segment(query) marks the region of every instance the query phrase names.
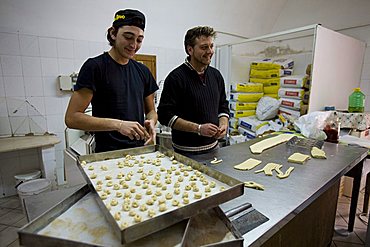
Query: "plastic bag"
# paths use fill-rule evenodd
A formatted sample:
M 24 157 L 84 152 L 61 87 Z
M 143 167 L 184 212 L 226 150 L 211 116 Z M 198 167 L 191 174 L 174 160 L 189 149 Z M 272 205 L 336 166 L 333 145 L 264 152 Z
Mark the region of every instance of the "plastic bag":
M 327 137 L 323 129 L 326 123 L 327 118 L 330 116 L 331 112 L 312 112 L 298 118 L 294 123 L 294 125 L 295 129 L 300 131 L 302 135 L 306 136 L 305 137 L 314 139 L 319 140 L 325 140 Z
M 259 120 L 268 120 L 273 119 L 277 115 L 280 104 L 279 100 L 267 96 L 263 97 L 259 100 L 256 111 L 256 115 Z

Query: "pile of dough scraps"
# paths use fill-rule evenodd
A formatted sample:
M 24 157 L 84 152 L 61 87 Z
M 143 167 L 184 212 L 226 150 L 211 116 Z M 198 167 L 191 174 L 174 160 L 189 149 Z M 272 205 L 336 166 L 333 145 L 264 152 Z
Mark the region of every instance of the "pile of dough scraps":
M 289 167 L 285 173 L 284 173 L 280 170 L 282 167 L 282 165 L 274 163 L 268 163 L 264 168 L 256 171 L 254 172 L 257 173 L 264 172 L 265 174 L 266 175 L 271 176 L 273 175 L 273 171 L 274 169 L 277 173 L 277 177 L 281 179 L 286 178 L 287 178 L 294 169 L 294 167 Z
M 244 181 L 244 186 L 248 188 L 251 188 L 259 190 L 264 190 L 264 186 L 260 184 L 253 181 L 246 181 L 245 183 Z

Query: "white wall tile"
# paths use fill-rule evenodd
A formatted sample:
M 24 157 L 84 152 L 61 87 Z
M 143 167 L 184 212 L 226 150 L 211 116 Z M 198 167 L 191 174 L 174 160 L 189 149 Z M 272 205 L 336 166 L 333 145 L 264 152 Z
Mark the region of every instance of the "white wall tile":
M 56 168 L 62 168 L 64 171 L 63 155 L 63 150 L 56 150 L 55 154 L 56 156 Z
M 44 96 L 58 96 L 60 92 L 57 82 L 57 77 L 53 77 L 49 76 L 47 77 L 43 77 L 43 82 Z
M 4 81 L 2 76 L 0 76 L 0 97 L 4 97 L 5 96 L 5 92 Z
M 26 134 L 30 133 L 30 130 L 27 116 L 12 116 L 10 117 L 9 118 L 10 122 L 12 131 L 12 134 L 16 136 L 22 136 Z
M 22 166 L 26 167 L 28 168 L 24 170 L 30 171 L 33 170 L 38 170 L 40 165 L 40 160 L 38 154 L 33 149 L 31 154 L 20 153 L 19 158 L 21 167 Z
M 109 51 L 110 47 L 107 40 L 107 42 L 89 42 L 89 50 L 90 56 L 88 57 L 94 57 L 103 54 L 103 52 L 108 51 Z
M 89 47 L 89 42 L 87 41 L 83 41 L 75 40 L 73 41 L 74 51 L 74 58 L 77 59 L 81 59 L 85 60 L 90 56 Z
M 0 115 L 0 137 L 6 137 L 11 136 L 11 131 L 9 118 L 7 117 L 1 117 Z M 2 160 L 1 157 L 0 159 Z
M 42 75 L 41 68 L 41 61 L 39 57 L 30 57 L 22 56 L 22 65 L 23 75 L 26 76 L 40 76 Z
M 58 185 L 62 185 L 66 183 L 65 181 L 64 172 L 64 167 L 58 167 L 58 164 L 59 160 L 57 160 L 57 166 L 56 171 L 57 183 Z
M 47 131 L 47 121 L 45 116 L 31 116 L 29 117 L 30 125 L 31 132 L 37 135 L 39 134 L 41 135 L 46 133 Z
M 46 97 L 44 98 L 45 104 L 45 114 L 48 115 L 58 115 L 62 114 L 61 107 L 61 99 L 58 97 Z
M 55 133 L 57 137 L 60 141 L 60 143 L 56 144 L 55 147 L 56 151 L 62 151 L 66 148 L 65 144 L 66 145 L 65 143 L 64 132 L 59 132 L 61 133 Z
M 38 42 L 38 38 L 37 36 L 27 35 L 19 35 L 20 49 L 20 54 L 24 56 L 28 56 L 39 57 L 40 55 L 40 51 Z
M 58 63 L 57 58 L 41 58 L 41 62 L 42 74 L 44 76 L 53 76 L 57 77 L 59 73 L 58 68 Z
M 0 33 L 0 55 L 19 55 L 19 48 L 20 50 L 18 35 L 16 34 Z
M 57 56 L 57 42 L 55 38 L 41 37 L 40 36 L 38 42 L 39 40 L 40 56 L 43 57 L 49 57 L 56 58 Z
M 61 99 L 61 111 L 64 115 L 66 111 L 70 100 L 70 98 L 72 95 L 72 93 L 71 93 L 67 95 L 66 95 L 62 98 Z
M 0 97 L 0 117 L 8 117 L 9 114 L 8 113 L 7 102 L 5 97 Z
M 77 74 L 80 70 L 82 66 L 86 60 L 87 59 L 74 59 L 74 72 L 77 72 Z
M 7 102 L 8 116 L 28 116 L 27 107 L 27 103 L 25 99 L 26 98 L 15 98 L 7 97 L 6 100 Z
M 59 69 L 58 67 L 59 74 L 57 75 L 68 75 L 72 74 L 75 70 L 74 69 L 74 61 L 73 59 L 69 59 L 61 58 L 62 59 L 58 59 L 58 63 Z
M 57 50 L 58 58 L 71 58 L 72 60 L 74 53 L 73 48 L 73 40 L 61 39 L 57 39 Z
M 45 114 L 45 108 L 44 97 L 27 97 L 28 105 L 27 103 L 28 111 L 28 116 L 44 116 Z
M 35 96 L 43 96 L 44 94 L 43 85 L 43 81 L 41 76 L 36 76 L 38 77 L 24 77 L 25 91 L 25 95 L 26 97 Z
M 1 56 L 0 56 L 3 75 L 4 76 L 22 76 L 21 57 L 19 56 L 15 56 L 3 55 Z
M 23 77 L 17 76 L 12 76 L 10 77 L 6 76 L 2 79 L 4 79 L 4 83 L 5 93 L 6 97 L 24 97 L 25 95 L 25 89 L 23 79 Z
M 47 122 L 47 128 L 49 133 L 52 133 L 63 132 L 64 130 L 63 124 L 64 120 L 64 115 L 60 115 L 62 114 L 58 115 L 48 115 L 46 116 Z

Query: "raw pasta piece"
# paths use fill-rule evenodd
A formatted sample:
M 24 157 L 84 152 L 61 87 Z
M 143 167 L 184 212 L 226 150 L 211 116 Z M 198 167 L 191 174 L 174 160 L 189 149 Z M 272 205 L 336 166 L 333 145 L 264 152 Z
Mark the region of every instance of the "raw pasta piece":
M 313 147 L 311 151 L 311 155 L 313 158 L 326 159 L 326 153 L 322 150 L 316 147 Z
M 291 134 L 280 134 L 280 135 L 265 139 L 254 144 L 250 146 L 250 148 L 251 152 L 255 154 L 259 154 L 263 152 L 265 150 L 269 148 L 273 147 L 289 140 L 295 135 Z
M 310 156 L 304 154 L 298 153 L 294 153 L 288 158 L 288 162 L 302 164 L 307 160 L 310 159 Z
M 260 190 L 264 190 L 264 186 L 261 184 L 257 183 L 253 181 L 246 181 L 245 183 L 244 181 L 244 186 L 246 187 L 255 189 Z
M 266 164 L 264 168 L 259 170 L 256 170 L 255 173 L 264 172 L 265 174 L 266 175 L 271 176 L 273 175 L 272 172 L 274 170 L 277 168 L 281 168 L 283 166 L 275 163 L 269 163 L 267 164 Z
M 260 164 L 261 162 L 261 161 L 256 159 L 250 158 L 249 159 L 245 161 L 240 164 L 234 166 L 235 169 L 242 170 L 250 170 L 254 168 Z
M 278 172 L 277 177 L 281 179 L 283 179 L 289 177 L 290 173 L 294 170 L 294 167 L 289 167 L 285 173 L 282 173 L 280 169 L 281 168 L 276 168 L 276 169 Z

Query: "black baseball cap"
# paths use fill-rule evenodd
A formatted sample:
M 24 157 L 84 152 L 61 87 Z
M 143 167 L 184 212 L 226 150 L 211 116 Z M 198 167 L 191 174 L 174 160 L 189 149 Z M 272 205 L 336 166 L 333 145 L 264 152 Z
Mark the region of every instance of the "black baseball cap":
M 144 32 L 145 26 L 145 18 L 144 14 L 137 10 L 130 9 L 127 9 L 123 10 L 119 10 L 114 16 L 114 20 L 112 26 L 118 28 L 125 25 L 131 26 L 135 26 L 141 28 Z

